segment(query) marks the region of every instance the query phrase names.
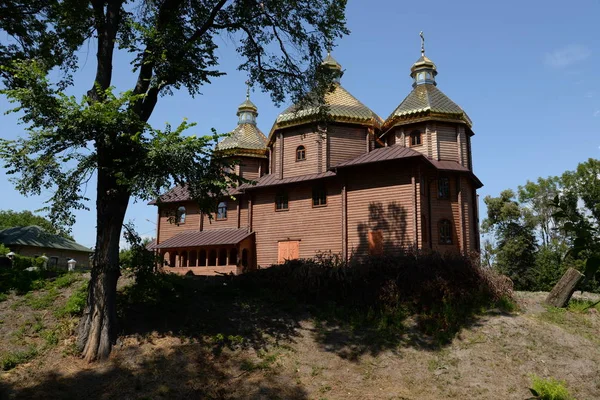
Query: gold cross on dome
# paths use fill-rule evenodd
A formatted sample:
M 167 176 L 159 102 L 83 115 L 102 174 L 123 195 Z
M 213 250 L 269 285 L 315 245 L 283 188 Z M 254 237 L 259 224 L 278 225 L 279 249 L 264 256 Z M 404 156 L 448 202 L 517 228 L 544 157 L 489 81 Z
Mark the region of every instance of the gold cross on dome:
M 425 53 L 425 48 L 424 46 L 425 40 L 423 31 L 420 32 L 421 44 L 421 51 L 423 57 Z

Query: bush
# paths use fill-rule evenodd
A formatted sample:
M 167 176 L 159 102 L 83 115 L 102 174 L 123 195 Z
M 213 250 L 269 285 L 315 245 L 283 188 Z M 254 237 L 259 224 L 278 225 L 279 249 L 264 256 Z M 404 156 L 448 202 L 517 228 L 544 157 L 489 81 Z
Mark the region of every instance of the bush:
M 266 269 L 251 272 L 238 277 L 241 287 L 246 290 L 271 297 L 275 300 L 316 305 L 319 309 L 330 308 L 340 315 L 349 310 L 364 315 L 370 315 L 386 326 L 385 319 L 392 315 L 400 315 L 407 311 L 416 315 L 420 327 L 427 333 L 432 334 L 442 341 L 448 341 L 468 318 L 486 308 L 500 303 L 505 306 L 512 301 L 512 291 L 506 280 L 491 271 L 480 267 L 478 259 L 452 254 L 443 256 L 434 252 L 408 251 L 400 255 L 371 257 L 347 265 L 328 262 L 323 263 L 318 260 L 295 260 Z
M 9 353 L 0 358 L 0 369 L 6 371 L 14 368 L 18 365 L 29 361 L 36 357 L 38 353 L 37 349 L 34 347 L 32 347 L 27 350 Z
M 63 307 L 56 312 L 57 317 L 67 316 L 77 316 L 81 315 L 85 307 L 87 298 L 88 290 L 88 282 L 86 282 L 76 290 L 69 298 Z
M 529 388 L 535 399 L 546 400 L 570 400 L 574 399 L 564 385 L 565 385 L 565 381 L 559 381 L 552 378 L 544 379 L 534 375 L 532 377 L 532 388 Z
M 1 243 L 0 244 L 0 256 L 6 256 L 10 251 L 10 249 Z

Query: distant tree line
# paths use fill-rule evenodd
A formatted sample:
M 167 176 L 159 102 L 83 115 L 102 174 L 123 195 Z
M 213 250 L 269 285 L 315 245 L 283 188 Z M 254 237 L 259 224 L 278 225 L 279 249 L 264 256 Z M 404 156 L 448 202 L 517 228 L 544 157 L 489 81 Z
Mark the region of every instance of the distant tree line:
M 482 233 L 489 235 L 484 241 L 482 252 L 483 263 L 512 278 L 516 290 L 546 291 L 551 289 L 570 266 L 582 271 L 591 266 L 590 260 L 597 260 L 600 253 L 599 247 L 600 241 L 600 160 L 591 159 L 579 164 L 575 171 L 568 171 L 559 176 L 553 176 L 546 178 L 538 178 L 536 182 L 527 181 L 525 185 L 519 186 L 516 192 L 510 189 L 502 191 L 498 197 L 486 196 L 484 201 L 487 206 L 487 217 L 482 224 Z M 582 287 L 587 290 L 600 291 L 600 276 L 594 271 Z M 583 237 L 589 242 L 586 246 Z

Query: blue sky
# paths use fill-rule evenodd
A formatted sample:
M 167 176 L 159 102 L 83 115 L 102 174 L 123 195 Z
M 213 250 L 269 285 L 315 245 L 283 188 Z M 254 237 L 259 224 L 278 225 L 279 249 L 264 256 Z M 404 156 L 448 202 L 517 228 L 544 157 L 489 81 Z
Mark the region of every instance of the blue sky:
M 439 1 L 415 2 L 384 0 L 365 1 L 349 0 L 347 20 L 351 34 L 337 42 L 333 55 L 345 69 L 342 86 L 385 119 L 411 90 L 410 66 L 420 55 L 419 31 L 425 31 L 426 53 L 438 66 L 437 87 L 466 110 L 474 123 L 473 152 L 474 171 L 485 185 L 479 192 L 482 205 L 485 195 L 497 196 L 502 189 L 515 187 L 540 176 L 557 175 L 590 158 L 600 158 L 600 29 L 598 25 L 600 3 L 596 1 L 506 1 L 500 2 L 466 1 L 457 2 Z M 184 117 L 199 124 L 190 133 L 207 134 L 213 126 L 219 132 L 231 131 L 236 125 L 236 107 L 244 100 L 246 75 L 235 70 L 240 61 L 232 42 L 224 38 L 218 50 L 223 70 L 228 73 L 202 89 L 203 95 L 192 98 L 184 92 L 160 99 L 150 123 L 162 128 L 167 121 L 176 126 Z M 25 198 L 14 190 L 4 170 L 0 168 L 0 209 L 33 210 L 41 208 L 47 196 Z M 126 219 L 133 220 L 143 235 L 152 236 L 155 229 L 156 209 L 141 202 L 131 202 Z M 79 95 L 90 89 L 95 65 L 94 46 L 80 52 L 81 70 L 77 75 L 72 93 Z M 78 242 L 93 248 L 95 237 L 95 214 L 92 200 L 90 212 L 78 212 L 73 234 Z M 259 109 L 258 126 L 267 133 L 281 108 L 275 108 L 267 94 L 256 91 L 250 96 Z M 120 91 L 130 88 L 134 82 L 125 58 L 119 57 L 116 62 L 114 84 Z M 0 136 L 13 139 L 24 132 L 14 115 L 1 115 Z M 10 108 L 5 98 L 0 96 L 0 112 Z M 479 218 L 485 218 L 484 207 Z

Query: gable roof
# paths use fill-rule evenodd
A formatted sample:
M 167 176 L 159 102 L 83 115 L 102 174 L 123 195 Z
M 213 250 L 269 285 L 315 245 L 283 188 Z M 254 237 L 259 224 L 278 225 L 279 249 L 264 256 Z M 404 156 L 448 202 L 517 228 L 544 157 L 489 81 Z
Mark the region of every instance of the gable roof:
M 471 128 L 472 122 L 464 110 L 450 99 L 433 84 L 422 84 L 416 86 L 384 122 L 384 129 L 387 129 L 402 122 L 409 123 L 416 118 L 428 116 L 452 120 L 465 123 Z
M 384 120 L 380 117 L 351 94 L 338 83 L 335 83 L 332 91 L 325 94 L 325 102 L 329 107 L 328 116 L 336 122 L 356 123 L 360 124 L 369 125 L 379 128 Z M 300 109 L 298 105 L 292 105 L 282 112 L 277 118 L 270 132 L 269 138 L 270 140 L 275 130 L 289 126 L 297 125 L 311 121 L 318 117 L 320 109 L 317 104 Z
M 69 239 L 43 231 L 39 226 L 28 226 L 26 227 L 18 227 L 8 228 L 0 231 L 0 243 L 9 246 L 28 246 L 46 248 L 53 248 L 91 253 L 94 251 Z

